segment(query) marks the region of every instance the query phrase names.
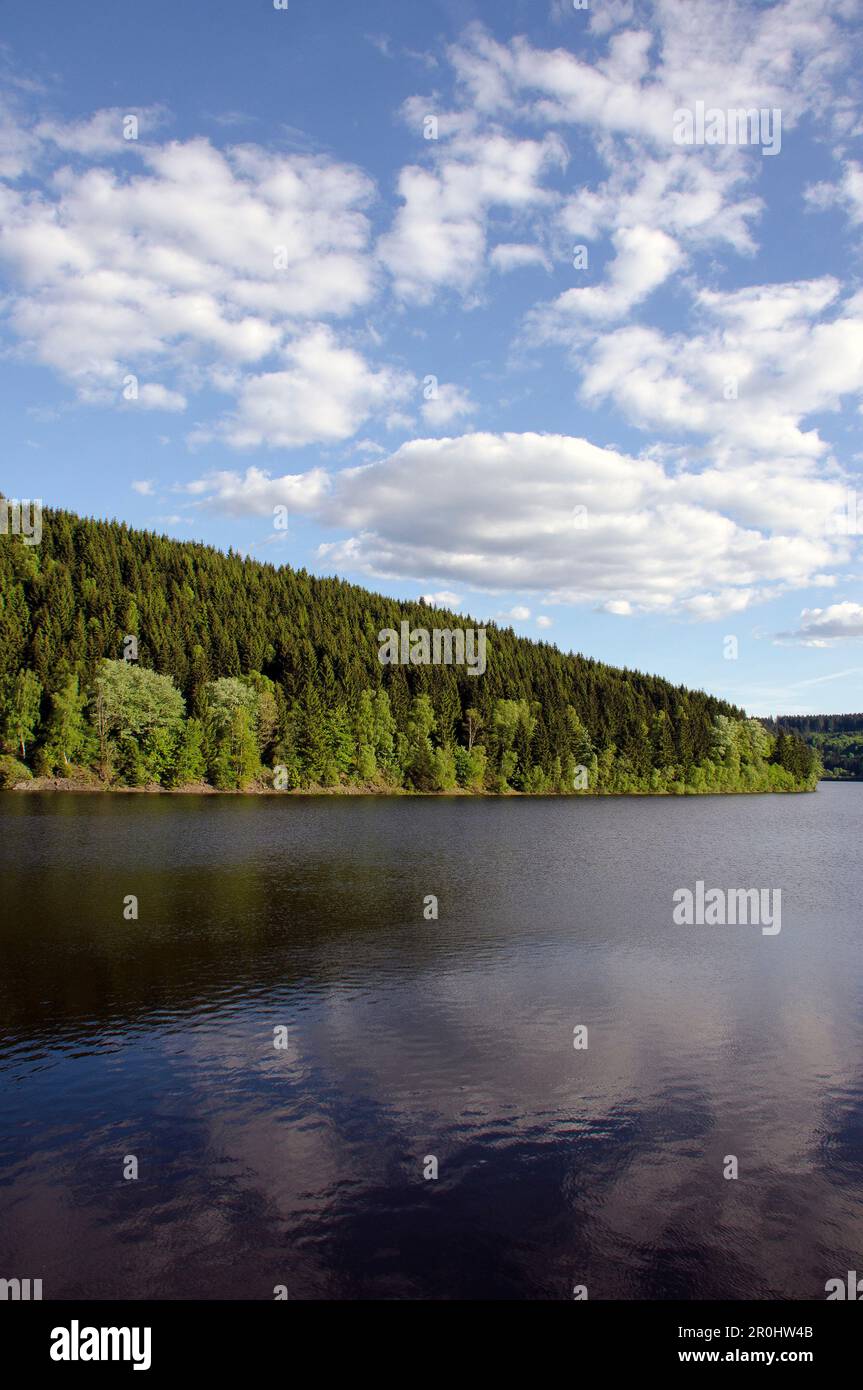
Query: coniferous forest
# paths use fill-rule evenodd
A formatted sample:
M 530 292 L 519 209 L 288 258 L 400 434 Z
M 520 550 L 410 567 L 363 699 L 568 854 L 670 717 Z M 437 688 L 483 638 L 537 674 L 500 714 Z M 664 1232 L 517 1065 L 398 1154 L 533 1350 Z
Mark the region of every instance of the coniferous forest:
M 106 787 L 253 789 L 592 794 L 790 791 L 814 788 L 820 771 L 819 755 L 791 730 L 773 731 L 723 701 L 636 671 L 617 669 L 487 624 L 487 670 L 479 677 L 454 664 L 382 665 L 379 633 L 406 620 L 415 628 L 465 628 L 474 620 L 416 602 L 399 602 L 335 578 L 322 578 L 107 522 L 46 509 L 40 546 L 25 546 L 20 536 L 0 536 L 0 785 L 17 786 L 36 778 Z
M 781 716 L 776 720 L 764 720 L 766 725 L 773 734 L 792 734 L 804 740 L 818 755 L 823 765 L 822 777 L 826 780 L 863 780 L 863 713 L 850 714 L 806 716 Z

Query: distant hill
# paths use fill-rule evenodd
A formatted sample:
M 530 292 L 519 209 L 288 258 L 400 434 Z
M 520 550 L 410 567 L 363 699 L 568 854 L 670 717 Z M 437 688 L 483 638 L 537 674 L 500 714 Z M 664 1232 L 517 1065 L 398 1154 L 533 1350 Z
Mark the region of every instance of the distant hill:
M 381 664 L 382 631 L 477 629 L 476 620 L 412 600 L 398 601 L 335 578 L 323 578 L 106 521 L 46 509 L 41 544 L 25 547 L 20 536 L 0 535 L 0 735 L 14 764 L 4 778 L 64 774 L 73 767 L 115 784 L 174 786 L 206 780 L 223 789 L 275 783 L 285 787 L 598 793 L 799 790 L 814 785 L 817 762 L 801 740 L 783 734 L 775 738 L 738 707 L 636 670 L 618 669 L 487 623 L 485 671 L 471 675 L 465 665 L 430 662 L 420 641 L 404 663 Z
M 775 733 L 780 729 L 801 736 L 822 758 L 824 779 L 842 780 L 846 779 L 863 780 L 863 713 L 850 714 L 805 716 L 781 716 L 776 720 L 762 721 Z

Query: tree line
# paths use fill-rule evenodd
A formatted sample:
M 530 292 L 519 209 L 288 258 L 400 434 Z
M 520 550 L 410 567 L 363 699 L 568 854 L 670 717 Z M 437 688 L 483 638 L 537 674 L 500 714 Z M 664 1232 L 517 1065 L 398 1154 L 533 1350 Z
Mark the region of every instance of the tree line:
M 224 790 L 270 785 L 290 789 L 357 786 L 375 790 L 565 793 L 799 790 L 813 786 L 819 771 L 816 754 L 793 733 L 774 734 L 730 704 L 635 670 L 615 668 L 487 623 L 488 668 L 479 678 L 454 665 L 381 665 L 378 634 L 407 620 L 416 628 L 463 626 L 473 621 L 417 602 L 401 602 L 334 578 L 323 578 L 106 521 L 45 509 L 41 545 L 25 547 L 18 536 L 0 537 L 0 777 L 7 785 L 31 776 L 90 778 L 107 785 L 182 787 L 205 782 Z
M 828 780 L 863 780 L 863 713 L 849 714 L 805 716 L 781 716 L 776 720 L 763 721 L 773 733 L 791 733 L 803 739 L 819 757 L 823 765 L 823 777 Z

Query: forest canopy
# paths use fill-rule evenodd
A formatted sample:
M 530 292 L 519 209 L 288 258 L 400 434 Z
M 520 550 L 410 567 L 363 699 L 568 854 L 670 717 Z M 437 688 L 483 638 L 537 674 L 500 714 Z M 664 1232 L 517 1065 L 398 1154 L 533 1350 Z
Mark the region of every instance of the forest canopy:
M 8 786 L 35 776 L 93 779 L 104 785 L 178 787 L 207 783 L 224 791 L 250 787 L 589 794 L 811 790 L 821 769 L 816 753 L 791 731 L 774 732 L 724 701 L 634 670 L 616 668 L 487 623 L 487 668 L 479 678 L 454 664 L 381 664 L 378 634 L 407 620 L 416 628 L 477 626 L 471 619 L 415 601 L 398 601 L 335 578 L 323 578 L 109 522 L 46 509 L 41 544 L 25 547 L 20 536 L 0 536 L 0 782 Z
M 789 733 L 803 739 L 822 760 L 824 780 L 863 780 L 863 713 L 807 716 L 781 716 L 776 720 L 763 721 L 773 734 Z

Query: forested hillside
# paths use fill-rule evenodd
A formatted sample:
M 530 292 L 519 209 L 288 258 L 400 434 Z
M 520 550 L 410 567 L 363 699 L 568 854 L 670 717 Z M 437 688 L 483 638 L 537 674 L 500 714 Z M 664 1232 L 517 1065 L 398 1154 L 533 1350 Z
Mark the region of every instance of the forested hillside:
M 819 755 L 823 764 L 823 776 L 826 780 L 863 779 L 863 714 L 854 714 L 807 716 L 780 716 L 778 721 L 765 721 L 773 733 L 785 731 L 800 737 Z
M 406 620 L 417 629 L 477 627 L 473 619 L 374 594 L 336 578 L 322 579 L 117 524 L 46 510 L 41 545 L 27 547 L 18 536 L 0 536 L 0 735 L 3 741 L 2 777 L 7 786 L 33 775 L 98 779 L 105 784 L 183 786 L 207 781 L 222 790 L 252 786 L 540 792 L 673 792 L 793 790 L 814 786 L 818 760 L 797 737 L 770 735 L 762 724 L 720 700 L 635 671 L 620 670 L 487 625 L 487 670 L 478 677 L 455 665 L 381 665 L 379 633 Z

